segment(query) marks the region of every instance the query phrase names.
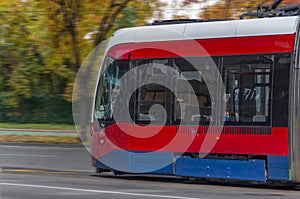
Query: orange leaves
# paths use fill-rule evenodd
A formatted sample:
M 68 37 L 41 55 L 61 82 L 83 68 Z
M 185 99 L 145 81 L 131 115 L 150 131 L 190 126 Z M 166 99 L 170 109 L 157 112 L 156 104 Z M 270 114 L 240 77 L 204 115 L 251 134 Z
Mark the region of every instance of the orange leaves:
M 220 0 L 215 4 L 211 6 L 208 6 L 199 14 L 200 18 L 207 19 L 237 19 L 244 13 L 246 13 L 255 12 L 260 4 L 266 5 L 270 5 L 275 1 L 273 0 L 250 0 L 246 1 L 238 0 Z M 293 4 L 300 4 L 300 0 L 283 0 L 281 4 L 277 5 L 280 7 Z

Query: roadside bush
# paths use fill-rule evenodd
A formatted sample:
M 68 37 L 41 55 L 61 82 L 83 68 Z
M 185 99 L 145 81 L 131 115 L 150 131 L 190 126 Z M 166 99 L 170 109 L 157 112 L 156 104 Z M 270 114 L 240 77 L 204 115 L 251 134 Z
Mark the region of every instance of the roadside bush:
M 20 99 L 21 102 L 19 108 L 6 107 L 3 103 L 3 99 L 0 95 L 0 122 L 5 122 L 28 123 L 46 123 L 69 124 L 73 124 L 72 108 L 72 104 L 66 101 L 59 96 L 33 96 L 30 98 L 24 98 Z

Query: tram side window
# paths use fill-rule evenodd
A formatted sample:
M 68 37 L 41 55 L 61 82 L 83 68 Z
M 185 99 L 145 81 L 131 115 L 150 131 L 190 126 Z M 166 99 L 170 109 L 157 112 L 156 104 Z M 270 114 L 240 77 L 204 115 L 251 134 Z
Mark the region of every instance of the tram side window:
M 281 127 L 288 127 L 288 114 L 289 92 L 289 79 L 291 64 L 291 54 L 287 54 L 283 53 L 285 54 L 280 54 L 276 55 L 275 62 L 273 77 L 274 80 L 273 85 L 273 98 L 272 103 L 273 101 L 272 122 L 272 126 Z
M 225 124 L 256 125 L 270 125 L 270 110 L 271 106 L 270 100 L 271 90 L 272 70 L 275 55 L 259 55 L 257 56 L 239 56 L 225 57 L 223 66 L 223 79 L 226 91 L 226 105 Z
M 115 103 L 120 92 L 120 79 L 123 75 L 123 74 L 129 70 L 129 62 L 126 60 L 115 60 L 110 57 L 107 57 L 104 66 L 105 70 L 100 79 L 98 86 L 96 98 L 95 111 L 95 118 L 102 121 L 113 121 L 113 114 Z
M 167 71 L 165 68 L 161 67 L 162 65 L 166 66 L 169 65 L 169 59 L 149 59 L 145 60 L 135 60 L 135 68 L 137 76 L 138 85 L 144 85 L 137 89 L 137 91 L 132 95 L 136 97 L 135 117 L 136 123 L 143 124 L 148 124 L 151 122 L 154 124 L 161 124 L 164 120 L 166 125 L 170 124 L 170 109 L 172 102 L 172 96 L 171 91 L 164 86 L 164 85 L 168 84 Z M 164 114 L 162 114 L 163 109 L 153 109 L 152 113 L 150 108 L 154 105 L 160 105 L 166 112 L 166 118 L 164 118 Z M 137 66 L 143 66 L 141 71 L 141 67 Z
M 204 125 L 212 122 L 211 114 L 213 107 L 213 97 L 209 94 L 216 94 L 217 83 L 217 79 L 216 77 L 217 71 L 213 71 L 217 68 L 214 62 L 211 58 L 204 58 L 195 57 L 191 58 L 182 58 L 174 59 L 174 66 L 177 71 L 178 69 L 178 76 L 175 82 L 176 93 L 175 104 L 175 123 L 179 122 L 182 124 L 192 124 L 196 125 L 200 124 Z M 209 87 L 212 93 L 209 93 Z

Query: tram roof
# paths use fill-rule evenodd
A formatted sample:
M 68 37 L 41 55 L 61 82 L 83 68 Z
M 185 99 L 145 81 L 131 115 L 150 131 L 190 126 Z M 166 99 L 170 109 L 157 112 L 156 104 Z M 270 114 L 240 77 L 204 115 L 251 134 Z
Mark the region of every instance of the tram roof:
M 227 38 L 257 36 L 275 35 L 292 34 L 296 33 L 298 28 L 299 20 L 299 16 L 293 16 L 289 17 L 278 17 L 266 18 L 248 19 L 240 20 L 218 21 L 207 22 L 185 23 L 165 25 L 158 25 L 127 28 L 116 31 L 109 41 L 108 49 L 116 45 L 124 43 L 135 43 L 144 42 L 165 41 L 180 40 L 195 39 Z

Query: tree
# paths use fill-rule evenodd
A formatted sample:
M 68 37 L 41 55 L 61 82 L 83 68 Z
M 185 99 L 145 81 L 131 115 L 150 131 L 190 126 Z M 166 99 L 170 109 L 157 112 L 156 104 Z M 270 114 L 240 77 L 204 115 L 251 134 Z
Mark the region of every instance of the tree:
M 115 1 L 109 0 L 111 1 L 104 1 L 102 5 L 103 11 L 102 15 L 98 15 L 99 19 L 96 21 L 95 25 L 96 29 L 92 31 L 93 33 L 93 43 L 96 49 L 91 56 L 91 62 L 87 65 L 85 65 L 84 72 L 79 73 L 78 84 L 78 97 L 80 101 L 79 109 L 80 119 L 79 118 L 80 126 L 81 138 L 85 140 L 87 132 L 89 128 L 89 114 L 92 98 L 89 96 L 87 91 L 91 88 L 93 88 L 93 85 L 89 85 L 88 79 L 92 79 L 91 77 L 96 74 L 93 70 L 97 60 L 99 60 L 95 58 L 100 54 L 99 50 L 96 46 L 102 42 L 109 36 L 117 29 L 126 27 L 130 26 L 139 25 L 145 24 L 147 18 L 153 15 L 152 9 L 160 6 L 160 2 L 155 0 L 156 1 L 146 1 L 138 0 L 134 1 L 130 0 Z
M 27 3 L 19 3 L 15 0 L 10 2 L 2 2 L 1 6 L 4 11 L 0 16 L 0 28 L 2 37 L 2 41 L 0 45 L 1 53 L 0 66 L 2 83 L 2 94 L 5 98 L 5 104 L 16 107 L 18 106 L 20 97 L 31 97 L 35 90 L 40 92 L 42 90 L 40 86 L 41 81 L 35 81 L 43 72 L 42 67 L 43 63 L 42 57 L 40 53 L 41 51 L 38 37 L 35 33 L 37 27 L 31 23 L 36 20 L 32 14 L 32 7 L 27 7 Z
M 29 99 L 33 96 L 37 95 L 50 96 L 61 96 L 66 100 L 71 101 L 72 97 L 73 83 L 77 73 L 84 58 L 96 45 L 111 35 L 114 30 L 129 26 L 141 25 L 147 23 L 147 19 L 155 14 L 153 10 L 157 7 L 161 7 L 159 0 L 145 1 L 139 0 L 135 1 L 131 0 L 105 0 L 101 1 L 81 0 L 51 0 L 47 1 L 39 0 L 27 0 L 25 1 L 15 0 L 9 1 L 1 1 L 0 26 L 0 95 L 5 98 L 5 104 L 18 109 L 23 98 Z M 90 77 L 91 70 L 87 69 L 85 76 Z M 83 86 L 82 91 L 87 86 Z
M 248 13 L 254 11 L 256 11 L 258 6 L 261 4 L 265 4 L 270 5 L 275 1 L 273 0 L 250 0 L 246 1 L 236 0 L 220 0 L 215 3 L 216 4 L 209 6 L 207 3 L 207 5 L 199 15 L 201 19 L 239 19 L 240 16 L 244 13 Z M 298 0 L 284 0 L 279 6 L 279 7 L 292 4 L 300 3 L 300 1 Z
M 96 46 L 112 34 L 113 31 L 121 27 L 140 25 L 145 23 L 145 20 L 153 15 L 152 10 L 155 6 L 159 5 L 159 1 L 156 0 L 148 2 L 140 0 L 136 1 L 130 0 L 124 0 L 120 1 L 114 0 L 95 1 L 85 0 L 52 0 L 46 1 L 40 0 L 36 0 L 39 4 L 39 9 L 45 9 L 46 13 L 45 23 L 49 24 L 47 29 L 48 45 L 50 48 L 47 60 L 50 70 L 57 70 L 59 68 L 64 74 L 68 74 L 69 80 L 66 89 L 65 97 L 70 100 L 71 98 L 72 83 L 75 77 L 69 74 L 70 70 L 75 74 L 78 72 L 81 62 L 91 49 Z M 132 21 L 128 20 L 128 16 L 131 16 Z M 90 35 L 88 39 L 85 38 L 88 33 Z M 89 72 L 87 72 L 86 76 L 89 76 Z M 123 12 L 127 12 L 125 16 Z
M 153 15 L 153 9 L 160 5 L 158 0 L 147 1 L 137 0 L 106 0 L 100 1 L 80 0 L 50 0 L 46 2 L 41 0 L 39 2 L 40 9 L 46 8 L 46 20 L 49 25 L 47 32 L 48 37 L 50 38 L 48 46 L 51 46 L 48 58 L 49 67 L 55 71 L 61 68 L 67 75 L 71 70 L 74 75 L 70 75 L 65 88 L 64 96 L 70 100 L 72 95 L 73 82 L 83 60 L 90 50 L 95 47 L 111 35 L 116 29 L 131 26 L 145 24 L 147 19 Z M 94 76 L 98 73 L 92 70 L 96 63 L 96 58 L 100 52 L 94 51 L 95 57 L 90 64 L 81 69 L 78 75 L 75 93 L 76 98 L 75 101 L 76 105 L 75 109 L 80 115 L 80 131 L 83 139 L 85 139 L 89 124 L 89 115 L 91 102 L 89 92 L 94 85 L 90 85 Z M 80 103 L 76 103 L 79 99 Z M 67 51 L 67 54 L 62 53 Z

